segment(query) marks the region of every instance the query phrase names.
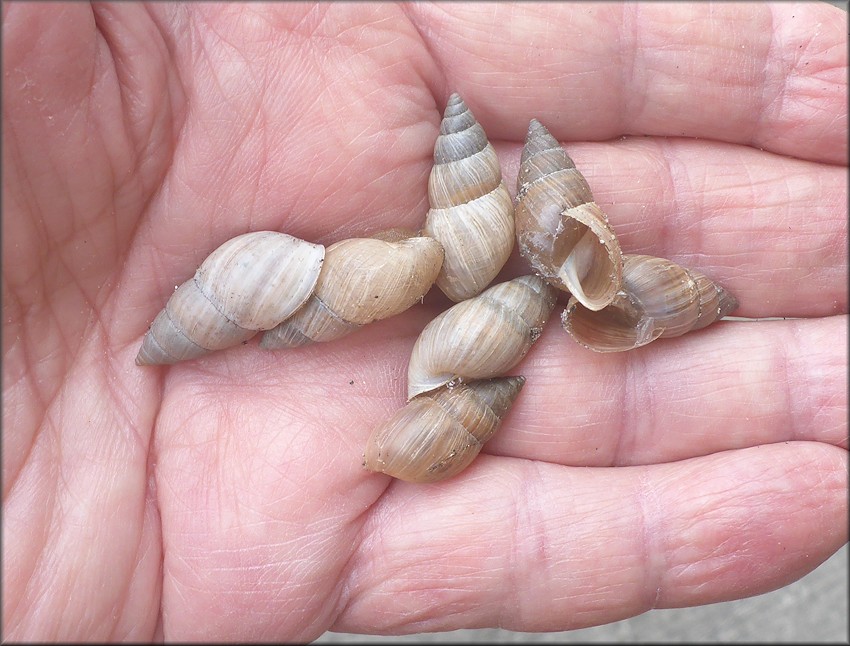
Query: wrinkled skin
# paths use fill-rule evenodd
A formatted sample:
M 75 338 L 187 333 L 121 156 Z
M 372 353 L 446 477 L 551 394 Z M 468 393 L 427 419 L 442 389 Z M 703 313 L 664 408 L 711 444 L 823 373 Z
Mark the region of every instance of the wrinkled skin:
M 3 5 L 3 627 L 6 640 L 310 640 L 328 630 L 391 634 L 486 626 L 547 632 L 610 622 L 654 608 L 705 604 L 758 594 L 790 583 L 816 567 L 847 541 L 847 167 L 847 42 L 844 13 L 824 4 L 450 4 L 9 4 Z M 595 355 L 570 340 L 553 315 L 541 339 L 515 371 L 529 381 L 498 435 L 468 471 L 443 483 L 419 487 L 362 471 L 360 457 L 371 428 L 404 402 L 406 360 L 417 334 L 448 302 L 432 292 L 423 305 L 336 342 L 271 354 L 256 342 L 173 367 L 136 367 L 133 361 L 146 328 L 172 291 L 221 242 L 245 231 L 275 229 L 324 244 L 391 226 L 419 227 L 424 217 L 430 158 L 444 101 L 456 89 L 488 130 L 512 187 L 528 120 L 536 116 L 567 146 L 628 252 L 656 254 L 702 270 L 738 295 L 742 317 L 801 317 L 797 320 L 731 321 L 621 355 Z M 500 279 L 528 272 L 516 255 Z

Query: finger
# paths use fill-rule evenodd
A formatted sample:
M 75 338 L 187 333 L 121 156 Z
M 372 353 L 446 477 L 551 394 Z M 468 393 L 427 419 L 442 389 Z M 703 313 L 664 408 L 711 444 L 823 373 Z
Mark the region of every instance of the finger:
M 846 452 L 819 444 L 791 442 L 730 452 L 668 465 L 615 469 L 572 469 L 536 463 L 484 457 L 478 468 L 452 481 L 425 487 L 394 482 L 363 526 L 363 541 L 347 572 L 347 586 L 333 630 L 393 634 L 488 626 L 527 631 L 567 630 L 619 620 L 655 608 L 690 606 L 740 598 L 773 590 L 800 577 L 824 561 L 847 540 Z
M 467 4 L 451 5 L 413 3 L 408 9 L 444 71 L 446 91 L 461 91 L 492 136 L 521 141 L 530 118 L 537 117 L 561 140 L 609 139 L 624 134 L 705 137 L 746 144 L 797 157 L 835 163 L 845 162 L 847 151 L 847 54 L 846 15 L 825 3 L 791 4 L 684 4 L 673 7 L 657 4 Z
M 572 465 L 618 465 L 649 464 L 706 455 L 731 449 L 792 440 L 809 440 L 847 447 L 847 317 L 831 317 L 827 319 L 751 322 L 723 322 L 678 338 L 658 340 L 642 348 L 621 354 L 597 354 L 574 343 L 554 319 L 526 358 L 513 372 L 527 376 L 526 385 L 498 434 L 484 447 L 485 452 Z
M 782 157 L 744 147 L 701 141 L 633 138 L 609 143 L 567 145 L 568 151 L 589 183 L 595 199 L 605 211 L 625 253 L 643 253 L 665 257 L 705 273 L 732 291 L 740 303 L 737 316 L 820 316 L 847 312 L 847 169 Z M 518 145 L 500 146 L 505 178 L 513 187 L 519 160 Z
M 104 5 L 93 12 L 88 3 L 73 3 L 57 8 L 23 3 L 10 7 L 3 25 L 4 55 L 10 92 L 4 93 L 4 158 L 10 181 L 4 182 L 4 194 L 16 216 L 4 221 L 6 260 L 15 285 L 33 277 L 34 265 L 46 265 L 44 294 L 74 282 L 91 302 L 113 272 L 145 201 L 155 187 L 157 177 L 169 157 L 171 112 L 167 100 L 161 96 L 168 81 L 160 59 L 145 49 L 156 36 L 142 6 L 122 6 L 119 11 Z
M 6 326 L 7 339 L 26 340 L 33 336 L 25 359 L 54 365 L 44 373 L 62 374 L 67 351 L 73 355 L 86 330 L 120 279 L 124 255 L 146 200 L 150 197 L 169 158 L 173 143 L 170 128 L 172 116 L 168 93 L 170 78 L 164 69 L 156 32 L 142 5 L 90 6 L 87 2 L 48 6 L 21 2 L 7 9 L 3 26 L 7 90 L 3 98 L 4 153 L 4 203 L 10 217 L 4 218 L 4 304 L 14 310 L 13 323 Z
M 561 329 L 557 309 L 540 339 L 511 373 L 525 375 L 527 382 L 497 434 L 484 446 L 484 453 L 546 461 L 559 464 L 595 466 L 649 464 L 706 455 L 720 451 L 791 440 L 817 441 L 846 447 L 847 377 L 846 317 L 799 321 L 722 322 L 679 338 L 658 340 L 643 348 L 621 354 L 599 354 L 579 346 Z M 334 434 L 333 446 L 346 448 L 336 459 L 358 465 L 370 431 L 404 405 L 406 397 L 406 373 L 412 342 L 437 310 L 418 305 L 402 315 L 370 325 L 341 340 L 277 352 L 263 351 L 252 343 L 190 363 L 168 378 L 169 403 L 180 402 L 181 416 L 198 407 L 206 409 L 218 401 L 227 403 L 235 392 L 262 393 L 283 403 L 296 391 L 304 401 L 333 401 L 312 424 L 317 435 Z M 274 428 L 318 415 L 315 409 L 297 408 L 278 415 Z M 204 397 L 182 391 L 184 379 L 192 386 L 200 384 Z
M 68 156 L 69 149 L 86 154 L 97 146 L 85 140 L 85 125 L 79 111 L 91 89 L 96 33 L 88 5 L 80 3 L 51 7 L 25 3 L 3 6 L 3 47 L 4 69 L 3 120 L 3 308 L 6 315 L 3 322 L 4 393 L 16 404 L 4 409 L 4 418 L 15 431 L 4 438 L 4 492 L 27 460 L 45 414 L 45 402 L 53 401 L 67 368 L 67 357 L 78 349 L 89 315 L 94 291 L 79 273 L 81 255 L 86 254 L 88 272 L 99 273 L 104 268 L 90 257 L 98 245 L 93 238 L 85 247 L 87 218 L 104 207 L 104 196 L 84 181 L 102 182 L 96 176 L 104 167 L 101 155 L 89 160 L 94 177 L 85 175 L 77 182 L 69 165 L 80 165 L 80 155 Z M 49 299 L 58 293 L 62 315 L 49 305 Z

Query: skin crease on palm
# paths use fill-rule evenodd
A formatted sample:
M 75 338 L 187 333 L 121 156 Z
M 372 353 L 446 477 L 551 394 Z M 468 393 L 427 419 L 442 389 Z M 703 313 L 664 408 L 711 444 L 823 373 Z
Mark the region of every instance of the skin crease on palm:
M 328 630 L 392 634 L 491 626 L 530 631 L 563 630 L 611 622 L 649 610 L 705 604 L 763 593 L 797 580 L 847 542 L 847 41 L 845 13 L 824 4 L 295 4 L 3 4 L 3 627 L 6 640 L 311 640 Z M 363 471 L 360 453 L 373 426 L 403 405 L 408 354 L 421 328 L 449 304 L 441 295 L 336 342 L 271 354 L 251 343 L 174 367 L 136 367 L 133 361 L 144 332 L 173 289 L 221 242 L 247 231 L 276 230 L 325 244 L 392 226 L 419 227 L 427 210 L 426 185 L 441 112 L 451 91 L 459 91 L 487 130 L 512 187 L 527 123 L 536 116 L 565 144 L 607 213 L 625 251 L 665 256 L 709 274 L 737 294 L 741 317 L 796 317 L 792 320 L 728 322 L 620 355 L 597 355 L 572 342 L 553 315 L 541 339 L 515 371 L 529 380 L 499 433 L 467 471 L 440 484 L 413 485 Z M 498 280 L 529 272 L 516 254 Z

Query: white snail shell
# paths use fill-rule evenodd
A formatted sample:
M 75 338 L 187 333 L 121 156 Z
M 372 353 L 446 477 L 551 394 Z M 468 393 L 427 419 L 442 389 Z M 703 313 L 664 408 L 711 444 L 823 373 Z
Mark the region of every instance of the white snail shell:
M 448 101 L 434 150 L 434 164 L 429 180 L 428 192 L 430 204 L 423 233 L 438 240 L 445 249 L 445 259 L 436 284 L 452 301 L 461 301 L 478 294 L 490 284 L 510 256 L 514 242 L 513 202 L 502 178 L 498 158 L 483 129 L 459 95 L 454 93 Z
M 203 261 L 193 278 L 183 284 L 173 293 L 145 336 L 136 360 L 137 365 L 170 364 L 202 356 L 212 351 L 234 346 L 252 337 L 257 331 L 272 328 L 296 311 L 309 297 L 319 276 L 324 256 L 324 247 L 278 232 L 262 231 L 240 235 L 225 242 Z
M 605 214 L 594 201 L 588 184 L 566 152 L 539 121 L 531 120 L 518 172 L 515 217 L 519 250 L 538 273 L 555 286 L 570 293 L 585 307 L 592 310 L 602 309 L 613 300 L 622 283 L 622 255 L 619 244 Z
M 413 348 L 408 369 L 408 400 L 452 382 L 484 379 L 504 375 L 521 360 L 540 335 L 556 300 L 556 291 L 537 276 L 524 276 L 495 285 L 476 297 L 458 303 L 431 321 L 423 330 Z
M 581 345 L 600 352 L 618 352 L 640 347 L 660 337 L 675 337 L 706 326 L 733 311 L 739 305 L 732 294 L 700 272 L 685 268 L 669 260 L 645 255 L 625 255 L 622 290 L 610 305 L 599 311 L 587 310 L 576 298 L 571 298 L 562 316 L 562 325 Z
M 267 349 L 294 347 L 310 343 L 337 339 L 369 323 L 398 314 L 422 299 L 434 282 L 443 260 L 443 247 L 433 238 L 393 229 L 370 238 L 352 238 L 335 243 L 327 248 L 323 266 L 313 293 L 304 305 L 293 315 L 263 335 L 260 346 Z
M 484 443 L 493 436 L 525 382 L 524 377 L 505 377 L 456 385 L 450 389 L 446 387 L 416 397 L 372 433 L 367 443 L 363 463 L 365 468 L 411 482 L 435 482 L 455 475 L 467 467 L 479 453 Z

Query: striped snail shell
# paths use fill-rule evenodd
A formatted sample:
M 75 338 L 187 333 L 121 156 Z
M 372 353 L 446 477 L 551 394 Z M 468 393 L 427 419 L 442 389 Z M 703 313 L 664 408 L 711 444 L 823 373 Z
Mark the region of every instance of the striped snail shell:
M 422 233 L 438 240 L 445 249 L 445 260 L 436 282 L 439 288 L 453 301 L 461 301 L 478 294 L 490 284 L 510 256 L 514 242 L 513 203 L 502 178 L 498 158 L 483 129 L 459 95 L 455 93 L 449 98 L 434 149 L 434 163 L 429 180 L 428 192 L 430 207 Z
M 456 385 L 451 388 L 445 387 L 416 397 L 372 433 L 367 443 L 363 465 L 370 471 L 381 472 L 402 480 L 413 482 L 435 482 L 455 475 L 467 467 L 479 453 L 484 443 L 493 436 L 525 382 L 524 377 L 505 377 Z
M 702 328 L 732 312 L 738 304 L 734 296 L 721 286 L 698 271 L 687 269 L 669 260 L 645 255 L 624 255 L 623 289 L 605 309 L 596 312 L 586 309 L 576 298 L 571 298 L 562 316 L 563 327 L 581 344 L 598 352 L 612 352 L 625 351 L 645 345 L 660 337 L 674 337 Z
M 530 123 L 518 173 L 515 215 L 519 251 L 537 272 L 553 285 L 570 293 L 585 307 L 592 310 L 600 310 L 611 302 L 620 288 L 622 277 L 622 256 L 619 244 L 605 214 L 595 202 L 587 182 L 566 152 L 539 121 L 533 119 Z
M 414 232 L 392 229 L 369 238 L 352 238 L 335 243 L 327 248 L 323 266 L 313 293 L 304 305 L 293 315 L 263 335 L 260 346 L 267 349 L 294 347 L 311 343 L 337 339 L 373 321 L 396 315 L 422 299 L 434 282 L 443 260 L 443 249 L 439 242 L 427 236 L 417 236 Z
M 136 365 L 170 364 L 199 357 L 213 351 L 233 346 L 249 339 L 258 331 L 272 328 L 299 308 L 309 297 L 319 276 L 325 252 L 324 247 L 282 233 L 263 231 L 240 235 L 225 242 L 205 259 L 192 278 L 184 283 L 171 295 L 165 307 L 157 316 L 145 336 L 136 360 Z
M 521 360 L 540 335 L 556 300 L 556 291 L 537 276 L 523 276 L 491 287 L 478 296 L 458 303 L 435 318 L 425 327 L 414 345 L 408 367 L 408 400 L 449 383 L 495 377 L 505 374 Z

